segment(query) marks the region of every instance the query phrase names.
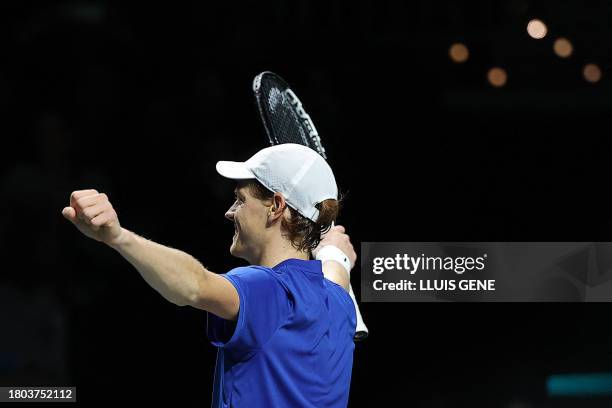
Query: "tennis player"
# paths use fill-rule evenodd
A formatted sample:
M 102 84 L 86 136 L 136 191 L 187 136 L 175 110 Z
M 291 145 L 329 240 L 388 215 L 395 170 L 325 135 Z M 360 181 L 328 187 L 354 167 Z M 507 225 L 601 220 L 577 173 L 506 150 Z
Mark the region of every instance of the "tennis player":
M 212 273 L 189 254 L 147 240 L 121 227 L 116 214 L 106 195 L 93 190 L 74 191 L 70 198 L 70 205 L 61 211 L 84 235 L 110 245 L 133 265 L 147 282 L 168 300 L 178 305 L 189 305 L 208 312 L 208 338 L 218 349 L 212 407 L 347 407 L 353 358 L 356 317 L 355 307 L 348 293 L 350 268 L 357 258 L 342 226 L 331 227 L 338 214 L 338 192 L 333 172 L 325 160 L 310 148 L 295 144 L 283 144 L 261 150 L 245 162 L 219 161 L 216 167 L 221 176 L 236 180 L 235 202 L 224 216 L 236 226 L 229 253 L 247 261 L 251 266 L 236 268 L 224 274 Z M 326 255 L 318 260 L 311 260 L 313 253 Z

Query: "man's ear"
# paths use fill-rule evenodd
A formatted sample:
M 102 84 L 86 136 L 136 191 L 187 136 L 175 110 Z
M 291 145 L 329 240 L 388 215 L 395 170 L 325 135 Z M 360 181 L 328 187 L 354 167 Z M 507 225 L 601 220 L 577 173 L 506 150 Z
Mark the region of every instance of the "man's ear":
M 276 219 L 283 215 L 284 211 L 287 206 L 287 204 L 284 197 L 281 193 L 275 193 L 273 197 L 273 200 L 272 207 L 270 211 L 270 216 L 274 219 Z

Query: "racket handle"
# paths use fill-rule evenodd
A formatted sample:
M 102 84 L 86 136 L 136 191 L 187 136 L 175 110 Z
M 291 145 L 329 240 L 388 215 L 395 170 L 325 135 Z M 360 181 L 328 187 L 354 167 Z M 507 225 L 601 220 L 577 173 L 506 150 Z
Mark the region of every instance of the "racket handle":
M 349 294 L 353 301 L 355 308 L 357 325 L 356 323 L 356 329 L 354 337 L 354 341 L 361 341 L 368 337 L 369 331 L 363 320 L 358 303 L 355 296 L 351 284 L 349 287 Z

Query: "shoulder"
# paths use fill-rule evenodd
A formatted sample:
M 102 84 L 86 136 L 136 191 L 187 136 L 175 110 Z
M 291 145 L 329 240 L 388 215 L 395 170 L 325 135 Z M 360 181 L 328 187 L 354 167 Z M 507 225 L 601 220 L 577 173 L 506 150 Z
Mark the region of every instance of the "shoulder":
M 341 306 L 341 307 L 350 317 L 355 318 L 355 305 L 351 296 L 349 292 L 345 288 L 330 280 L 326 280 L 326 286 L 328 291 L 331 295 Z
M 281 281 L 281 276 L 272 269 L 255 265 L 235 268 L 222 275 L 236 286 L 240 286 L 259 287 L 264 286 L 268 287 L 273 286 L 284 286 Z
M 272 269 L 260 266 L 254 265 L 249 265 L 251 266 L 238 267 L 231 270 L 224 275 L 228 277 L 237 277 L 243 279 L 253 280 L 264 279 L 276 279 L 275 273 Z

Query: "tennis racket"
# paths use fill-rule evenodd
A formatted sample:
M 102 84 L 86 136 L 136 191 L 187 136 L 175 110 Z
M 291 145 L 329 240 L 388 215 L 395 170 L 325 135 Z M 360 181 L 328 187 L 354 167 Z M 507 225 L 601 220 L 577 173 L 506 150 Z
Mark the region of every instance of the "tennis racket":
M 311 148 L 320 154 L 327 161 L 327 156 L 319 135 L 310 116 L 305 110 L 300 100 L 291 88 L 281 77 L 270 71 L 264 71 L 256 76 L 253 82 L 253 90 L 257 107 L 271 145 L 290 143 L 302 144 Z M 365 339 L 369 333 L 363 319 L 351 285 L 349 292 L 355 306 L 357 321 L 356 331 L 354 340 L 359 341 Z

